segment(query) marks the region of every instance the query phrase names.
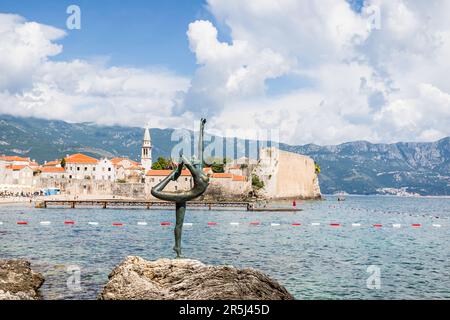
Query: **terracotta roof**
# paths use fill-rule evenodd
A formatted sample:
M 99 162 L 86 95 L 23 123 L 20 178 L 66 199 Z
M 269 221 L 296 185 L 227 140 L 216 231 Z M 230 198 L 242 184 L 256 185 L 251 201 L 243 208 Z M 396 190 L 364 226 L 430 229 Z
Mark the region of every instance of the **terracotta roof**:
M 232 181 L 244 181 L 248 180 L 246 178 L 246 176 L 237 175 L 233 175 Z
M 0 160 L 9 161 L 25 161 L 29 162 L 30 160 L 30 158 L 25 158 L 17 156 L 0 156 Z
M 61 164 L 61 160 L 53 160 L 55 161 L 50 161 L 42 165 L 45 167 L 54 166 L 60 165 Z
M 137 165 L 134 165 L 126 169 L 131 170 L 140 170 L 143 168 Z
M 65 169 L 61 167 L 44 167 L 40 168 L 41 173 L 42 172 L 51 173 L 64 173 L 65 171 Z
M 82 154 L 74 154 L 65 158 L 66 163 L 77 164 L 97 164 L 98 162 L 98 160 L 92 157 Z
M 147 170 L 146 176 L 167 176 L 172 173 L 173 170 L 149 170 L 148 172 Z M 186 170 L 182 170 L 181 175 L 182 176 L 191 176 L 189 170 L 184 169 Z
M 40 165 L 36 162 L 29 162 L 28 166 L 29 165 L 30 166 L 37 167 Z
M 16 171 L 20 170 L 26 167 L 29 167 L 26 165 L 8 165 L 10 166 L 6 166 L 6 168 L 11 170 Z
M 111 161 L 111 163 L 115 165 L 119 163 L 120 162 L 126 158 L 115 157 L 117 158 L 112 158 Z
M 137 166 L 139 165 L 139 163 L 128 158 L 122 157 L 116 157 L 111 159 L 111 163 L 115 165 L 119 164 L 120 162 L 125 160 L 129 161 L 132 165 Z
M 232 178 L 233 176 L 233 174 L 229 173 L 214 173 L 210 176 L 212 176 L 212 178 Z

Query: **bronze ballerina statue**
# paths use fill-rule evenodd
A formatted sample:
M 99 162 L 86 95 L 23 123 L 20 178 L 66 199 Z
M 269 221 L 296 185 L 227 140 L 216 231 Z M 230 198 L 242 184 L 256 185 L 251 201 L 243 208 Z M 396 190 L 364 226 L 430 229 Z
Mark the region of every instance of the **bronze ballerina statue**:
M 203 194 L 208 187 L 209 179 L 207 175 L 203 171 L 204 160 L 203 153 L 203 146 L 204 126 L 207 120 L 202 118 L 200 122 L 200 127 L 198 147 L 198 160 L 193 157 L 192 161 L 188 160 L 180 151 L 180 159 L 178 165 L 169 175 L 151 189 L 151 194 L 155 197 L 167 201 L 172 201 L 176 203 L 176 222 L 174 230 L 175 240 L 175 245 L 173 248 L 177 255 L 177 259 L 181 257 L 181 240 L 182 230 L 186 207 L 186 202 L 195 198 Z M 163 190 L 170 181 L 176 181 L 180 176 L 184 166 L 189 170 L 193 178 L 194 185 L 192 189 L 185 191 L 165 191 Z

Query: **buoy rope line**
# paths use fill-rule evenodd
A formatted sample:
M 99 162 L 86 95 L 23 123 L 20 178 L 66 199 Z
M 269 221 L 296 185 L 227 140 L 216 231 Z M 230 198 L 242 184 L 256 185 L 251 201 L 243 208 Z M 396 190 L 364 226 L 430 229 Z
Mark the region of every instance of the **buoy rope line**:
M 297 227 L 319 227 L 324 226 L 337 229 L 342 228 L 355 228 L 368 227 L 380 229 L 385 228 L 392 228 L 397 229 L 409 227 L 412 228 L 424 228 L 428 227 L 437 228 L 446 227 L 447 225 L 436 223 L 427 224 L 417 223 L 359 223 L 361 222 L 350 223 L 328 222 L 330 223 L 314 222 L 307 223 L 295 222 L 287 223 L 254 221 L 246 222 L 223 222 L 209 221 L 205 223 L 196 223 L 196 225 L 205 225 L 211 227 L 227 225 L 234 226 L 246 225 L 255 227 L 262 226 L 279 227 L 284 226 Z M 143 226 L 154 225 L 144 221 L 140 221 L 132 223 L 126 223 L 117 221 L 111 222 L 102 222 L 102 223 L 94 221 L 84 222 L 79 222 L 72 220 L 65 220 L 57 222 L 47 221 L 41 221 L 37 223 L 42 226 L 47 226 L 61 224 L 72 226 L 86 224 L 91 226 L 108 225 L 115 227 L 129 226 L 132 225 Z M 0 221 L 0 226 L 5 226 L 9 224 L 24 225 L 37 224 L 26 220 L 11 222 Z M 158 224 L 161 226 L 172 226 L 174 223 L 170 221 L 163 221 Z M 182 225 L 190 227 L 190 226 L 194 226 L 194 223 L 186 222 Z

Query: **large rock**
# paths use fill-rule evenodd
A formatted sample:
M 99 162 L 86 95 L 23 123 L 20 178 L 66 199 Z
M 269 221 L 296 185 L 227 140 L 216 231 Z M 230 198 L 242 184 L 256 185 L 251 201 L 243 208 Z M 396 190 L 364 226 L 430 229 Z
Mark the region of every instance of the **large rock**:
M 150 300 L 191 299 L 195 300 L 216 299 L 233 299 L 278 300 L 290 300 L 294 298 L 277 282 L 264 274 L 254 269 L 240 269 L 230 266 L 212 266 L 206 265 L 196 260 L 186 259 L 161 259 L 154 261 L 148 261 L 136 256 L 129 256 L 109 274 L 109 281 L 100 295 L 99 299 L 112 300 L 122 300 L 135 299 Z
M 0 260 L 0 300 L 33 300 L 40 299 L 41 297 L 38 291 L 44 281 L 44 277 L 39 273 L 33 271 L 30 266 L 30 262 L 23 260 Z

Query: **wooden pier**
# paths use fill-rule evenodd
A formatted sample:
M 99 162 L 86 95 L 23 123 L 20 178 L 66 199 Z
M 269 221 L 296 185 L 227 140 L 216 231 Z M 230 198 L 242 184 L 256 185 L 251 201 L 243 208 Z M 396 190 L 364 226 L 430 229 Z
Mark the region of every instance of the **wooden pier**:
M 104 209 L 109 208 L 131 208 L 135 207 L 140 208 L 144 208 L 150 210 L 166 210 L 170 208 L 174 209 L 176 205 L 172 202 L 161 201 L 139 200 L 109 199 L 101 199 L 97 200 L 44 200 L 36 202 L 36 208 L 61 207 L 67 207 L 71 208 L 82 207 L 99 207 Z M 276 212 L 274 211 L 291 212 L 301 211 L 301 209 L 293 208 L 289 208 L 255 207 L 253 203 L 249 202 L 217 201 L 191 201 L 187 203 L 187 208 L 203 210 L 222 210 L 239 209 L 249 211 L 257 211 L 262 212 L 267 211 Z

